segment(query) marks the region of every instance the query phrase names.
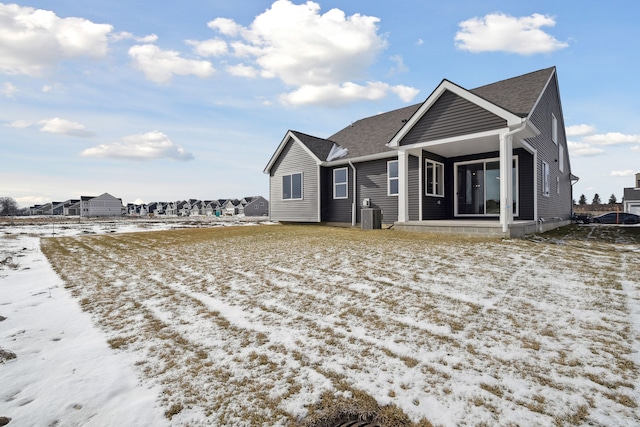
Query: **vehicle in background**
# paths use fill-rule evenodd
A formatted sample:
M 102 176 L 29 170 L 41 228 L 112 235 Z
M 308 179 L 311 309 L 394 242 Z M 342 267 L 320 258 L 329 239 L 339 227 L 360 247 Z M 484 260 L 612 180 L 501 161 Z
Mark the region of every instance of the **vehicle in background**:
M 611 212 L 592 218 L 592 223 L 605 224 L 640 224 L 640 216 L 635 214 L 622 212 Z

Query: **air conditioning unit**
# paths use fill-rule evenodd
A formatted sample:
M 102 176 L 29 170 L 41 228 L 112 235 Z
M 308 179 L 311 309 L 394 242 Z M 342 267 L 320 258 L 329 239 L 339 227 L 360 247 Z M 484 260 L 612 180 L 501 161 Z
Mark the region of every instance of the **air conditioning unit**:
M 365 208 L 369 208 L 371 204 L 369 198 L 364 198 L 362 201 L 362 207 Z

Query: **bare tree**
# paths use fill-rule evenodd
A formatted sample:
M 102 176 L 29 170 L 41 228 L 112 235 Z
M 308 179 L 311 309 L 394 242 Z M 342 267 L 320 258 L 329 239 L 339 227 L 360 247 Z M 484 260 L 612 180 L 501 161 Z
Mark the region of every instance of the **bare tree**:
M 19 212 L 16 201 L 10 197 L 0 197 L 0 216 L 10 216 L 18 214 Z

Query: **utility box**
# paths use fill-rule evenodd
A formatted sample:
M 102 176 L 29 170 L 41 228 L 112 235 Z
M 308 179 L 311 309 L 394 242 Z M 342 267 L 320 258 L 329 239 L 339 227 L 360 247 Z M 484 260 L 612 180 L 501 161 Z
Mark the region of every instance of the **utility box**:
M 363 208 L 361 211 L 361 229 L 366 230 L 381 229 L 382 223 L 382 213 L 381 209 L 369 208 Z

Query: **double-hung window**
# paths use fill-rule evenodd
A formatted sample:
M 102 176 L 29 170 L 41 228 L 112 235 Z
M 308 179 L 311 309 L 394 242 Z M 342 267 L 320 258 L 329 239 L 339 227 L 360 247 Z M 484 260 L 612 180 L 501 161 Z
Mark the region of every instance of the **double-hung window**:
M 293 173 L 295 174 L 285 175 L 282 178 L 282 200 L 301 200 L 303 197 L 303 186 L 302 173 Z
M 425 195 L 434 196 L 444 196 L 444 164 L 427 159 L 425 161 Z
M 543 195 L 547 197 L 551 196 L 550 195 L 550 171 L 549 164 L 543 161 L 542 164 L 542 185 Z
M 333 191 L 333 199 L 344 199 L 348 198 L 348 170 L 345 166 L 345 168 L 333 169 L 333 184 L 334 182 Z
M 388 195 L 390 196 L 399 194 L 399 181 L 398 160 L 392 161 L 387 161 L 387 167 Z

